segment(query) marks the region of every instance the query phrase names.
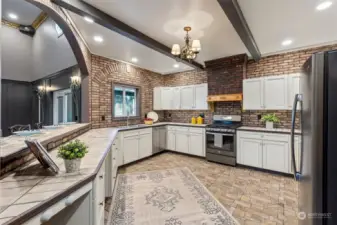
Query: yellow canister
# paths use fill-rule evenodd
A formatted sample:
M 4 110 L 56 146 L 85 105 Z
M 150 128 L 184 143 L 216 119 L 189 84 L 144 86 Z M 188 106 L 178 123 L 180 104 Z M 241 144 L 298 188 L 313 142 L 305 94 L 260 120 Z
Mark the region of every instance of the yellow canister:
M 200 115 L 197 119 L 197 124 L 203 124 L 203 119 Z
M 191 118 L 191 123 L 194 124 L 198 123 L 197 122 L 196 118 L 194 117 Z

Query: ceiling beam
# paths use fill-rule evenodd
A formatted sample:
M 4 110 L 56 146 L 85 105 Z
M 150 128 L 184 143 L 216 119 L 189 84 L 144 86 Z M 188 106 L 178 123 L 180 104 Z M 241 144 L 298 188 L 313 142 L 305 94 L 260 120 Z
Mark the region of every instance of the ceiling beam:
M 261 58 L 261 54 L 256 43 L 247 23 L 244 17 L 240 7 L 237 1 L 238 0 L 217 0 L 220 5 L 233 26 L 240 37 L 242 41 L 252 56 L 255 61 L 257 61 Z
M 135 29 L 131 27 L 119 20 L 107 14 L 85 2 L 80 0 L 50 0 L 54 3 L 72 12 L 81 16 L 86 16 L 90 17 L 97 23 L 104 27 L 120 34 L 121 35 L 133 40 L 152 49 L 189 66 L 198 69 L 204 69 L 203 65 L 195 61 L 183 60 L 178 57 L 171 54 L 171 49 L 165 45 L 157 41 Z

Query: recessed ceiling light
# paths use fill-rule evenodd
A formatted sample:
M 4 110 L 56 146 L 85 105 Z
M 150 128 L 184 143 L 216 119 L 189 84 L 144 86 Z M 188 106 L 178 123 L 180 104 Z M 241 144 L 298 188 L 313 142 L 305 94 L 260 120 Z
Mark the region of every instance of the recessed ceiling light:
M 320 11 L 323 10 L 327 9 L 328 8 L 332 5 L 332 2 L 330 1 L 325 1 L 321 3 L 315 8 Z
M 17 15 L 13 13 L 9 13 L 8 16 L 12 19 L 16 19 L 14 20 L 18 19 L 18 16 Z
M 93 23 L 94 21 L 92 18 L 85 16 L 84 19 L 86 21 L 89 23 Z
M 179 68 L 179 64 L 174 64 L 173 67 L 175 68 Z
M 103 38 L 100 36 L 94 36 L 94 40 L 97 42 L 103 42 Z
M 282 44 L 284 46 L 286 46 L 292 44 L 293 41 L 288 39 L 288 40 L 283 41 Z
M 131 61 L 134 62 L 138 62 L 138 59 L 136 57 L 132 57 Z

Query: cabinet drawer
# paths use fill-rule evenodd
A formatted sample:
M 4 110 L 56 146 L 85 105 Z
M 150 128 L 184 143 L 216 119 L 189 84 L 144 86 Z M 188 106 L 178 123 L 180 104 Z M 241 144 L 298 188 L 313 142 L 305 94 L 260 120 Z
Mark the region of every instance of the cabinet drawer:
M 172 126 L 167 126 L 167 130 L 170 130 L 175 131 L 176 129 L 176 127 Z
M 123 133 L 124 139 L 125 137 L 129 137 L 138 136 L 139 135 L 139 131 L 137 130 L 133 130 L 135 131 L 124 131 Z
M 239 131 L 238 134 L 239 137 L 242 138 L 258 139 L 262 139 L 264 137 L 264 133 L 257 132 L 253 132 Z
M 176 129 L 175 127 L 176 131 L 184 132 L 188 132 L 189 130 L 189 128 L 187 127 L 176 127 Z
M 189 128 L 190 133 L 194 133 L 201 134 L 203 133 L 203 128 Z
M 147 128 L 145 129 L 140 129 L 139 132 L 140 135 L 145 134 L 152 134 L 152 128 Z
M 263 138 L 263 140 L 276 141 L 288 142 L 289 140 L 289 135 L 285 134 L 275 134 L 265 133 L 263 134 L 262 132 Z

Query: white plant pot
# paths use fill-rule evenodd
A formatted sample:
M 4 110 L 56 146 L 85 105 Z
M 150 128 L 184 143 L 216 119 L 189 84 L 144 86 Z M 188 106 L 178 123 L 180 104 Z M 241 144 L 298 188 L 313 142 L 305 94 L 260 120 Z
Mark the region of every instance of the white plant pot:
M 274 127 L 274 123 L 272 122 L 266 122 L 266 128 L 269 129 L 273 129 Z
M 78 172 L 80 169 L 81 162 L 81 158 L 76 159 L 70 160 L 64 159 L 64 161 L 66 172 L 67 173 L 71 173 Z

